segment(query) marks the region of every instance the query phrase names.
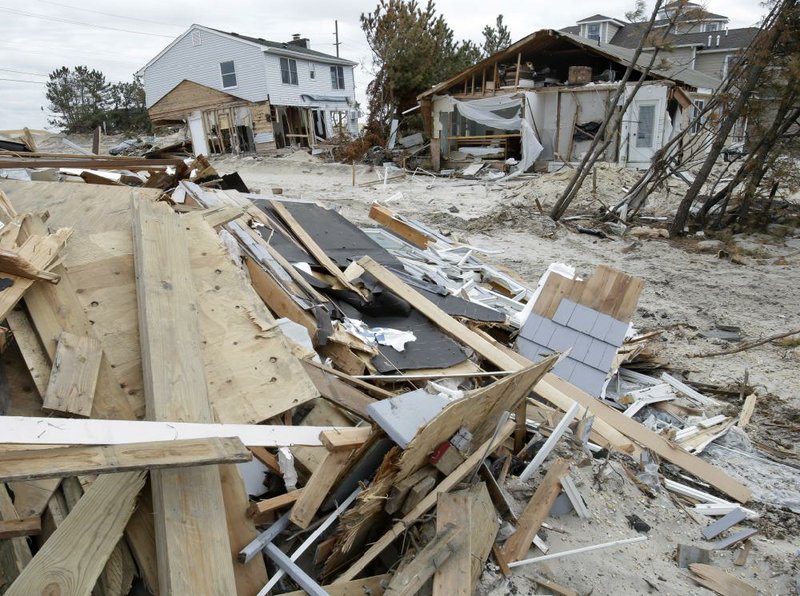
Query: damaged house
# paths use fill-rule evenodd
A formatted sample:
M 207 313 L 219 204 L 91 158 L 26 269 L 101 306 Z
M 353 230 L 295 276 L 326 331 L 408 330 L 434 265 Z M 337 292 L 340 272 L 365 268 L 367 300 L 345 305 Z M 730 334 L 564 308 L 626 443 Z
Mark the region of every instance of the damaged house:
M 432 88 L 418 97 L 427 131 L 431 138 L 431 156 L 434 169 L 441 169 L 443 161 L 452 166 L 459 166 L 479 158 L 498 165 L 511 164 L 518 171 L 526 171 L 535 165 L 552 168 L 574 161 L 587 149 L 605 114 L 607 106 L 634 55 L 633 50 L 568 33 L 541 29 Z M 657 150 L 691 121 L 695 102 L 709 96 L 719 83 L 719 79 L 685 67 L 673 68 L 665 61 L 657 61 L 625 114 L 618 114 L 623 121 L 606 153 L 606 161 L 629 167 L 645 168 Z M 632 89 L 649 61 L 646 53 L 638 61 L 628 86 Z
M 263 151 L 292 145 L 314 147 L 318 141 L 342 134 L 357 135 L 358 110 L 355 97 L 353 68 L 356 63 L 339 57 L 312 50 L 307 39 L 296 33 L 291 41 L 283 43 L 226 32 L 194 24 L 139 70 L 145 89 L 148 112 L 154 124 L 188 123 L 195 154 Z

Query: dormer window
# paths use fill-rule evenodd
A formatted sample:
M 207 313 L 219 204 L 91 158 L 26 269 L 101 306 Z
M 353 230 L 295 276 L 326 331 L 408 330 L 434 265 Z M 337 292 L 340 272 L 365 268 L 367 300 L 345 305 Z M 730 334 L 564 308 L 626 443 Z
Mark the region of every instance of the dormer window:
M 707 32 L 715 32 L 719 30 L 719 24 L 717 23 L 706 23 L 705 26 L 704 31 Z
M 600 42 L 600 23 L 587 24 L 587 33 L 586 37 L 589 39 Z

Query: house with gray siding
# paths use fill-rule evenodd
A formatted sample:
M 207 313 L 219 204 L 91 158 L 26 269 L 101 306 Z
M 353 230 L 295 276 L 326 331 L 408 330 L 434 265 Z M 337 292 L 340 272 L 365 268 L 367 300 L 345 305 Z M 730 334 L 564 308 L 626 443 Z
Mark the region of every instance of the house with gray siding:
M 276 42 L 194 24 L 165 48 L 137 72 L 144 84 L 148 111 L 154 123 L 187 122 L 197 153 L 241 152 L 296 145 L 313 147 L 321 140 L 342 134 L 357 135 L 358 107 L 355 97 L 354 61 L 310 49 L 309 40 L 297 34 L 288 42 Z

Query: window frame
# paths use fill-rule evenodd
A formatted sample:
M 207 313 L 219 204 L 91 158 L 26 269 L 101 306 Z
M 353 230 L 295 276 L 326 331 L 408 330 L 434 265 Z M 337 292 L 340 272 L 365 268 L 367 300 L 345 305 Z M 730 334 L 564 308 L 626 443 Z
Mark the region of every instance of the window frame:
M 700 112 L 701 112 L 705 109 L 706 101 L 705 99 L 697 99 L 693 101 L 692 121 L 693 123 L 691 127 L 690 133 L 694 135 L 699 133 L 703 130 L 705 123 L 705 118 L 701 118 L 699 121 L 695 121 Z
M 297 62 L 295 59 L 281 56 L 279 61 L 281 74 L 282 84 L 288 85 L 299 86 L 299 81 L 297 67 Z M 286 68 L 284 68 L 284 60 L 286 64 Z
M 601 23 L 589 23 L 586 27 L 586 35 L 587 39 L 598 41 L 601 41 L 602 29 Z M 596 27 L 597 29 L 596 35 L 591 33 L 592 27 Z
M 330 65 L 331 80 L 332 90 L 346 90 L 346 82 L 344 72 L 344 67 L 340 65 Z
M 238 87 L 238 77 L 236 72 L 235 61 L 233 60 L 228 60 L 219 63 L 219 68 L 220 72 L 221 82 L 222 89 L 234 89 Z M 234 83 L 235 84 L 226 86 L 225 81 L 225 77 L 233 75 Z M 229 63 L 232 67 L 232 71 L 226 73 L 223 69 L 223 65 L 225 65 Z
M 312 80 L 316 80 L 316 68 L 315 63 L 311 62 L 309 62 L 309 78 Z
M 704 32 L 710 32 L 715 33 L 720 31 L 719 23 L 714 22 L 712 23 L 706 23 L 704 27 Z

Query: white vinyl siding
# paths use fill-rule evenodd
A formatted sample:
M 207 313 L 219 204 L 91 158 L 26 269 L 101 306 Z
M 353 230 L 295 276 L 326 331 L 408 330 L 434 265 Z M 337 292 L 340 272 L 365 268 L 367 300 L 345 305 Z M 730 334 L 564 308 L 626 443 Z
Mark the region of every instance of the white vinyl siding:
M 296 60 L 289 58 L 281 57 L 280 61 L 281 79 L 283 84 L 298 85 L 298 76 Z
M 233 61 L 220 62 L 220 70 L 223 89 L 237 88 L 237 82 L 235 64 Z
M 334 97 L 351 98 L 351 104 L 355 102 L 353 66 L 343 66 L 343 71 L 345 82 L 345 88 L 340 90 L 332 89 L 332 83 L 329 74 L 331 64 L 319 61 L 296 58 L 298 81 L 298 85 L 286 85 L 282 83 L 280 60 L 281 56 L 271 52 L 264 53 L 266 75 L 272 105 L 285 106 L 298 106 L 309 105 L 309 101 L 300 95 L 320 97 Z M 314 64 L 315 78 L 310 78 L 311 64 Z M 348 104 L 341 102 L 342 109 Z
M 707 52 L 698 51 L 695 62 L 695 69 L 706 74 L 719 79 L 723 78 L 725 61 L 728 52 Z
M 268 99 L 267 78 L 264 67 L 263 50 L 256 46 L 205 30 L 199 30 L 201 45 L 193 45 L 193 33 L 186 34 L 149 66 L 144 71 L 144 83 L 146 94 L 146 106 L 150 107 L 183 80 L 189 80 L 208 87 L 223 91 L 220 62 L 231 61 L 235 62 L 237 85 L 234 93 L 237 97 L 256 102 Z

